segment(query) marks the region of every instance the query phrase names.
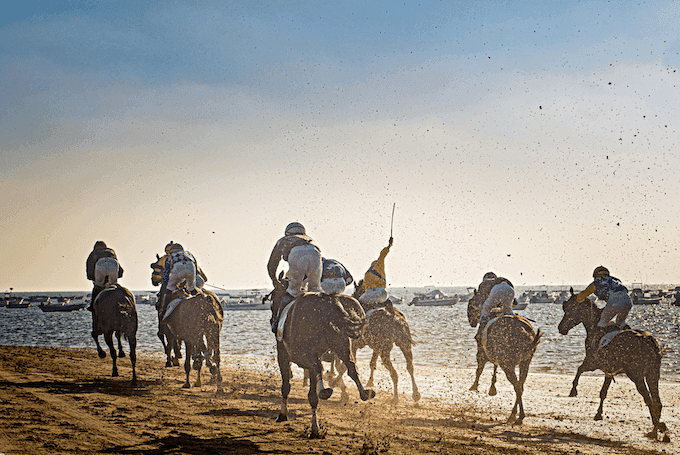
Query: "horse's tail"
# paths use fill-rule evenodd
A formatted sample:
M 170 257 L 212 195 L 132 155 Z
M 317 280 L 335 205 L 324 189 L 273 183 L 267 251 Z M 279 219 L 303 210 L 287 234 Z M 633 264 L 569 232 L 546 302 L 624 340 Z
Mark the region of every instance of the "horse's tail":
M 366 323 L 365 318 L 361 318 L 355 315 L 351 314 L 343 315 L 340 331 L 343 335 L 353 339 L 358 339 Z
M 538 345 L 542 336 L 542 333 L 540 328 L 538 328 L 533 340 L 530 346 L 532 354 L 534 352 Z

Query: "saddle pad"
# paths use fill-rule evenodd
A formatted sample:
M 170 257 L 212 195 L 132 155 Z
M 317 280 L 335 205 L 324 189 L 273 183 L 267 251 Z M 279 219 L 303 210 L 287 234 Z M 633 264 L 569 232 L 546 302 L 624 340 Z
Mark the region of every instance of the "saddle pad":
M 372 314 L 378 310 L 382 309 L 384 307 L 379 307 L 367 311 L 365 314 L 366 321 L 368 321 L 369 318 L 371 314 Z
M 606 333 L 600 340 L 600 345 L 599 343 L 600 348 L 607 346 L 612 340 L 616 335 L 620 334 L 623 330 L 617 329 Z
M 181 298 L 176 298 L 169 303 L 164 316 L 162 320 L 164 320 L 170 316 L 170 315 L 178 305 L 183 299 Z
M 292 307 L 296 303 L 295 299 L 285 307 L 282 311 L 279 317 L 279 321 L 278 323 L 276 337 L 277 341 L 282 341 L 283 337 L 284 328 L 288 313 Z

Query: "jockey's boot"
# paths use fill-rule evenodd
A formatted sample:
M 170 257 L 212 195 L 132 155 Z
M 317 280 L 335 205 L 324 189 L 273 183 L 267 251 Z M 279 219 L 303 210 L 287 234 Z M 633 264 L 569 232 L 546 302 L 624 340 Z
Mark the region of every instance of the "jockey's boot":
M 273 316 L 270 320 L 271 325 L 272 333 L 276 334 L 278 326 L 279 318 L 281 313 L 286 306 L 294 300 L 293 296 L 287 292 L 286 292 L 283 297 L 279 305 L 278 310 L 275 316 Z

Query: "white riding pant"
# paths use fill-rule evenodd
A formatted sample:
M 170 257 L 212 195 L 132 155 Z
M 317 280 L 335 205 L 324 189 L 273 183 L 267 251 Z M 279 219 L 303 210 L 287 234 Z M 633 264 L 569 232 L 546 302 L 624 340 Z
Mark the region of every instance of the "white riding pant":
M 289 272 L 288 270 L 289 284 L 287 291 L 291 296 L 297 297 L 302 291 L 305 282 L 309 292 L 324 292 L 321 286 L 322 266 L 322 262 L 321 255 L 318 249 L 312 245 L 303 245 L 292 248 L 288 256 Z
M 98 260 L 95 265 L 94 284 L 100 287 L 117 283 L 119 266 L 118 261 L 112 257 L 105 257 Z
M 346 287 L 344 278 L 328 278 L 321 281 L 321 286 L 324 293 L 329 294 L 341 294 L 345 291 Z
M 386 289 L 387 288 L 381 287 L 377 288 L 372 288 L 365 291 L 358 299 L 360 303 L 367 304 L 383 303 L 387 300 L 388 296 Z
M 616 317 L 616 324 L 622 327 L 625 323 L 625 321 L 632 306 L 632 300 L 626 291 L 620 291 L 611 294 L 603 311 L 597 327 L 606 327 L 612 318 Z
M 503 314 L 514 314 L 512 310 L 512 303 L 515 295 L 513 287 L 506 282 L 502 282 L 502 283 L 495 285 L 490 292 L 486 300 L 482 306 L 480 321 L 487 319 L 490 311 L 495 308 L 500 308 L 503 310 Z
M 182 280 L 186 280 L 187 286 L 187 290 L 191 292 L 196 288 L 197 280 L 197 276 L 195 264 L 189 260 L 185 262 L 179 262 L 174 264 L 169 276 L 168 285 L 168 289 L 172 290 L 176 290 L 178 285 Z

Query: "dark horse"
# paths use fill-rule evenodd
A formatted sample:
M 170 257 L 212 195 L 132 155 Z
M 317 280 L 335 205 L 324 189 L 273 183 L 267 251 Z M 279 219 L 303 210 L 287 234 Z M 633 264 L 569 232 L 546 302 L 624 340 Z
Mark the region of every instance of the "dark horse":
M 220 352 L 220 334 L 224 317 L 222 308 L 216 296 L 212 293 L 204 291 L 195 296 L 189 296 L 184 290 L 180 289 L 171 293 L 168 299 L 170 303 L 178 303 L 169 315 L 161 319 L 160 326 L 167 326 L 168 330 L 180 346 L 183 341 L 185 345 L 185 358 L 184 367 L 186 374 L 186 381 L 182 388 L 191 388 L 190 381 L 191 359 L 195 358 L 194 367 L 197 371 L 196 387 L 201 387 L 201 365 L 204 358 L 217 384 L 217 391 L 221 393 Z M 167 352 L 172 348 L 167 346 Z
M 136 334 L 138 326 L 138 321 L 134 296 L 127 288 L 114 283 L 100 292 L 93 303 L 93 327 L 92 336 L 96 344 L 98 354 L 100 358 L 105 358 L 106 354 L 99 344 L 98 338 L 102 333 L 109 348 L 113 362 L 112 377 L 118 377 L 117 357 L 125 357 L 121 342 L 121 336 L 125 337 L 129 343 L 130 357 L 132 368 L 132 385 L 136 384 Z M 117 355 L 112 336 L 115 332 L 118 342 L 118 353 Z
M 579 303 L 571 288 L 571 297 L 563 303 L 564 315 L 558 326 L 559 332 L 564 336 L 577 325 L 583 323 L 587 333 L 585 345 L 586 349 L 586 357 L 578 369 L 570 395 L 576 396 L 576 388 L 580 375 L 585 371 L 602 370 L 606 375 L 600 394 L 600 404 L 594 419 L 602 420 L 603 404 L 614 375 L 623 372 L 634 382 L 638 391 L 642 396 L 650 412 L 653 428 L 646 436 L 656 440 L 659 431 L 664 433 L 663 441 L 670 441 L 666 425 L 660 421 L 662 407 L 658 386 L 660 374 L 660 365 L 662 356 L 660 346 L 652 335 L 647 331 L 627 329 L 615 336 L 609 344 L 599 349 L 593 345 L 602 311 L 592 300 L 586 299 Z
M 477 338 L 477 367 L 475 380 L 470 390 L 476 391 L 478 387 L 480 376 L 486 363 L 491 362 L 495 365 L 489 395 L 496 395 L 495 384 L 498 365 L 505 373 L 507 378 L 515 390 L 516 400 L 507 422 L 521 425 L 525 416 L 522 399 L 524 384 L 526 380 L 530 363 L 542 335 L 539 328 L 535 333 L 532 326 L 527 319 L 517 315 L 503 315 L 492 321 L 490 320 L 485 329 L 485 336 Z M 478 324 L 482 305 L 475 301 L 476 294 L 468 303 L 468 317 L 470 325 L 475 328 Z M 516 374 L 516 366 L 519 366 L 519 378 Z M 493 310 L 490 317 L 494 318 Z
M 410 375 L 412 384 L 412 399 L 417 402 L 421 397 L 415 380 L 413 362 L 412 347 L 415 343 L 412 337 L 409 324 L 403 312 L 394 307 L 389 299 L 387 302 L 379 304 L 361 305 L 366 314 L 367 323 L 358 339 L 352 342 L 353 356 L 360 349 L 366 346 L 370 347 L 373 351 L 370 363 L 370 376 L 366 387 L 372 387 L 378 358 L 380 358 L 383 364 L 389 371 L 393 384 L 393 395 L 392 404 L 397 404 L 399 400 L 398 391 L 398 375 L 390 359 L 391 350 L 395 344 L 400 348 L 406 361 L 407 370 Z M 363 279 L 355 285 L 353 297 L 358 298 L 361 292 Z M 345 370 L 339 370 L 340 376 Z
M 355 359 L 350 348 L 350 339 L 357 339 L 365 321 L 365 314 L 358 302 L 350 296 L 342 295 L 331 295 L 313 292 L 302 294 L 288 305 L 289 310 L 285 322 L 282 340 L 277 340 L 277 356 L 282 379 L 282 407 L 276 422 L 286 421 L 288 414 L 287 403 L 291 386 L 290 381 L 292 377 L 291 362 L 310 371 L 310 381 L 308 398 L 312 411 L 311 436 L 316 438 L 320 433 L 317 416 L 317 409 L 319 398 L 326 400 L 332 395 L 333 389 L 324 387 L 322 373 L 321 357 L 330 350 L 337 355 L 348 369 L 348 374 L 355 382 L 362 400 L 365 401 L 374 397 L 375 392 L 362 386 L 355 365 Z M 272 296 L 272 312 L 276 315 L 287 287 L 286 281 L 277 281 Z

